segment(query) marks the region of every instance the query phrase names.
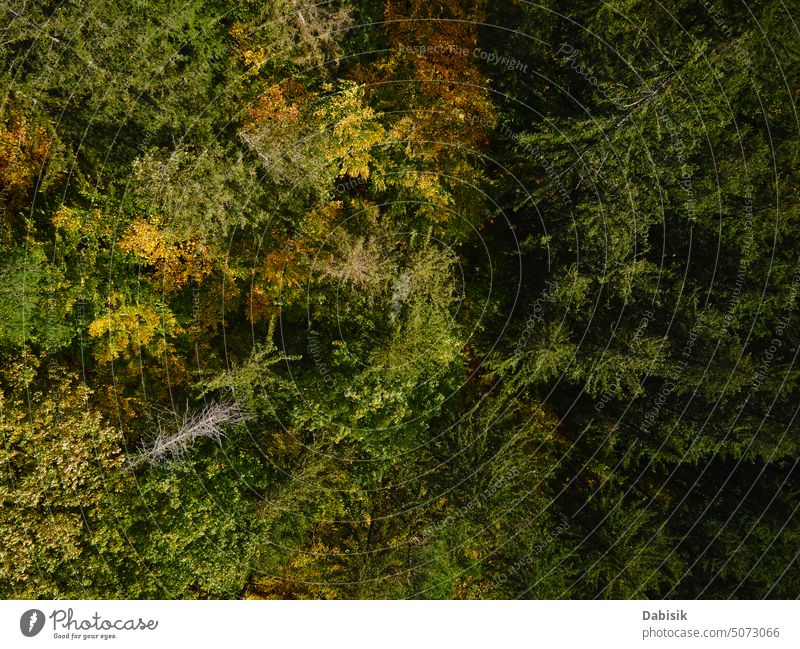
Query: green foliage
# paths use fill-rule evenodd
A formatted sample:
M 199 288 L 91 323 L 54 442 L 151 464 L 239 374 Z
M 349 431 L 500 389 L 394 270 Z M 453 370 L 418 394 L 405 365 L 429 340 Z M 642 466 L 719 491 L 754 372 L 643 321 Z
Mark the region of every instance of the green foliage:
M 122 464 L 121 435 L 88 406 L 89 390 L 59 369 L 49 373 L 53 385 L 47 394 L 36 392 L 26 394 L 17 390 L 2 391 L 0 405 L 0 427 L 3 437 L 0 492 L 3 508 L 2 526 L 3 554 L 0 566 L 0 591 L 5 597 L 54 598 L 69 596 L 91 586 L 93 571 L 103 571 L 102 562 L 84 528 L 102 515 L 108 492 L 113 491 Z
M 35 244 L 27 248 L 22 246 L 4 261 L 0 271 L 0 311 L 4 316 L 0 321 L 0 345 L 7 347 L 19 347 L 23 345 L 34 345 L 43 350 L 56 351 L 68 345 L 77 334 L 77 326 L 70 321 L 74 304 L 77 298 L 76 293 L 57 266 L 47 262 L 43 246 Z

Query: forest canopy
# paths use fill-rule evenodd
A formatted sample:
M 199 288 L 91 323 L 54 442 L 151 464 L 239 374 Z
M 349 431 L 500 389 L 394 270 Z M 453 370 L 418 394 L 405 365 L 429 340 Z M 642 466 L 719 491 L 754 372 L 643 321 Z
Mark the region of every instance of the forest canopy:
M 9 0 L 0 15 L 0 596 L 7 598 L 457 598 L 795 598 L 800 596 L 800 365 L 800 182 L 800 12 L 783 2 L 522 0 L 238 1 Z

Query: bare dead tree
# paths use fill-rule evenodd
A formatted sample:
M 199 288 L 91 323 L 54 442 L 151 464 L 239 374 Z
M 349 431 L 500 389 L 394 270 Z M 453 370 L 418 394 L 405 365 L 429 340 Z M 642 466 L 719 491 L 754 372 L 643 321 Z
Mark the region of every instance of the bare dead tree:
M 212 402 L 199 411 L 183 413 L 180 426 L 168 428 L 159 423 L 159 431 L 153 442 L 135 459 L 131 463 L 132 467 L 144 463 L 157 464 L 170 459 L 179 460 L 184 458 L 194 444 L 200 439 L 211 439 L 220 444 L 225 434 L 223 426 L 244 422 L 250 418 L 250 413 L 235 402 Z
M 322 270 L 324 275 L 339 281 L 350 283 L 360 288 L 367 288 L 381 282 L 384 278 L 388 262 L 379 243 L 375 240 L 344 235 L 338 243 L 336 254 L 331 255 Z
M 323 59 L 327 56 L 333 56 L 337 49 L 336 34 L 352 24 L 351 7 L 344 5 L 337 7 L 324 3 L 307 3 L 291 0 L 292 7 L 296 13 L 297 19 L 296 23 L 299 34 L 299 42 L 304 46 L 306 62 Z

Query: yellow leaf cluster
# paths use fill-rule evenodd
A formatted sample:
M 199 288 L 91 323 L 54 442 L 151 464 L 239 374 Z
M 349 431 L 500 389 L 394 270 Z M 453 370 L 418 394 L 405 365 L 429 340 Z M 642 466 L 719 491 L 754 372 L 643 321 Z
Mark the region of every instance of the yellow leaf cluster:
M 82 236 L 88 234 L 107 236 L 112 235 L 114 227 L 113 219 L 99 208 L 84 210 L 79 208 L 62 205 L 54 213 L 51 220 L 55 227 L 71 235 Z
M 251 74 L 257 73 L 263 65 L 267 62 L 268 58 L 266 53 L 263 48 L 253 48 L 248 46 L 248 38 L 244 28 L 241 23 L 235 22 L 228 30 L 229 35 L 233 38 L 236 43 L 233 52 L 234 56 L 238 57 L 248 69 Z
M 15 115 L 12 119 L 10 124 L 0 124 L 0 185 L 6 192 L 11 193 L 29 188 L 41 171 L 51 148 L 51 142 L 43 126 L 32 127 L 22 115 Z
M 94 338 L 104 338 L 106 344 L 98 346 L 95 353 L 100 362 L 109 362 L 121 357 L 130 357 L 146 348 L 154 355 L 163 355 L 167 350 L 166 338 L 179 334 L 181 330 L 173 314 L 167 311 L 160 313 L 148 305 L 121 305 L 116 308 L 112 307 L 107 314 L 96 319 L 89 325 L 88 334 Z
M 370 164 L 374 161 L 371 151 L 374 146 L 384 141 L 386 134 L 381 124 L 377 121 L 374 111 L 364 103 L 362 87 L 353 84 L 346 86 L 341 93 L 333 96 L 329 104 L 317 110 L 314 115 L 321 120 L 323 124 L 332 124 L 332 132 L 333 136 L 330 148 L 326 153 L 327 160 L 338 164 L 338 172 L 340 176 L 346 175 L 368 179 L 370 174 Z
M 122 249 L 133 254 L 156 269 L 154 279 L 160 283 L 163 290 L 167 294 L 177 292 L 186 286 L 192 278 L 198 285 L 212 272 L 212 264 L 203 245 L 192 241 L 173 241 L 163 232 L 158 229 L 157 222 L 149 222 L 143 219 L 138 219 L 131 225 L 126 236 L 120 243 Z

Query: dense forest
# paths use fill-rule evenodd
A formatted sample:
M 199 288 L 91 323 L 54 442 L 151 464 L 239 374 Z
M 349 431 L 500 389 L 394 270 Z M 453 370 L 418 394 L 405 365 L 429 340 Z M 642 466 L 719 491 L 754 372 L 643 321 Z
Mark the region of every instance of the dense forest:
M 313 4 L 297 0 L 2 0 L 0 14 L 0 596 L 7 598 L 458 598 L 795 598 L 800 596 L 800 195 L 800 7 L 795 0 L 496 0 L 334 0 Z

